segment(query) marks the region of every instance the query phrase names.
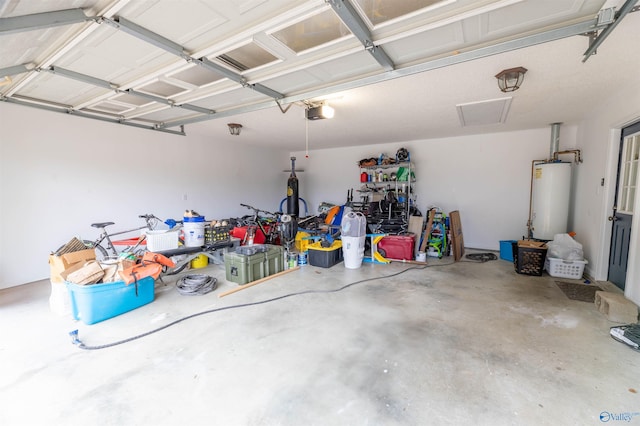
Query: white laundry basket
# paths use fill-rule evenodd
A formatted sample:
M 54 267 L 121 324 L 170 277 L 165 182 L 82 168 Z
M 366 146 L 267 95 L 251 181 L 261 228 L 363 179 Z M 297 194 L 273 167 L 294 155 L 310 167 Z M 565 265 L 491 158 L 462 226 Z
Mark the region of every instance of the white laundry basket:
M 588 262 L 586 260 L 582 261 L 574 260 L 566 260 L 546 257 L 545 262 L 545 268 L 550 276 L 573 279 L 581 279 L 583 275 L 585 266 Z

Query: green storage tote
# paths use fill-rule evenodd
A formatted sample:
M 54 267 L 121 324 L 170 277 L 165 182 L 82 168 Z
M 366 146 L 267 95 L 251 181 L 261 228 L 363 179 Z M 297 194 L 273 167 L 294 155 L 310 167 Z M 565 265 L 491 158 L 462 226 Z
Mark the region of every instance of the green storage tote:
M 275 274 L 283 270 L 284 258 L 284 250 L 282 246 L 266 245 L 268 251 L 247 255 L 234 252 L 226 253 L 224 257 L 226 275 L 226 279 L 241 285 Z

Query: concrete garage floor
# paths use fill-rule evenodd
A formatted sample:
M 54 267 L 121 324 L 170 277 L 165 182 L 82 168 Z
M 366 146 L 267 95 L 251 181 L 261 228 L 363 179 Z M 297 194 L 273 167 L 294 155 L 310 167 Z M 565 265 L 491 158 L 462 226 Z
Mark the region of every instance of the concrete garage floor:
M 225 297 L 217 295 L 237 285 L 225 281 L 223 265 L 193 271 L 218 277 L 219 288 L 205 296 L 182 296 L 175 290 L 175 277 L 165 286 L 157 282 L 155 302 L 122 315 L 90 326 L 51 313 L 48 303 L 51 287 L 47 280 L 0 291 L 0 360 L 0 425 L 285 425 L 572 425 L 601 424 L 600 413 L 629 414 L 629 422 L 610 418 L 608 423 L 640 424 L 640 354 L 609 337 L 610 322 L 592 304 L 568 299 L 549 276 L 531 277 L 516 274 L 511 263 L 501 260 L 484 263 L 463 262 L 420 269 L 407 264 L 366 265 L 356 270 L 345 269 L 342 263 L 327 270 L 310 266 Z M 309 294 L 199 316 L 139 339 L 106 349 L 87 351 L 72 345 L 67 333 L 75 328 L 86 345 L 100 345 L 132 337 L 195 313 L 232 305 L 257 302 L 304 290 L 330 290 L 367 278 L 376 278 L 333 293 Z M 616 291 L 610 283 L 597 283 L 606 290 Z M 429 260 L 432 265 L 451 262 Z

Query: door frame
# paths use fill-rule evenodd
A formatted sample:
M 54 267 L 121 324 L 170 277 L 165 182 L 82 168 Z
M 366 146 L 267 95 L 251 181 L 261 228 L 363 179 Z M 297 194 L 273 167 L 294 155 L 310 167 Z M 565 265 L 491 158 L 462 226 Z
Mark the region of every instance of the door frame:
M 600 228 L 599 233 L 601 242 L 597 257 L 598 259 L 593 271 L 595 280 L 606 281 L 608 273 L 608 265 L 611 245 L 612 229 L 611 222 L 607 220 L 612 211 L 616 192 L 616 180 L 622 129 L 639 121 L 640 117 L 634 117 L 633 119 L 610 129 L 607 151 L 607 162 L 605 170 L 605 183 L 602 203 L 600 213 Z M 640 246 L 638 242 L 640 238 L 640 214 L 634 214 L 632 221 L 632 231 L 628 257 L 628 262 L 625 291 L 625 296 L 640 305 Z M 634 211 L 640 213 L 640 197 L 636 197 Z

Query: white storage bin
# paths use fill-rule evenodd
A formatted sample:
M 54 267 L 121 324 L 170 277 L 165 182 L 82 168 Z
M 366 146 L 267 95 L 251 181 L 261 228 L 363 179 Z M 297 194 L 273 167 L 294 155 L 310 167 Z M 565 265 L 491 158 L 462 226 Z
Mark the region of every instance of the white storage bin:
M 566 260 L 547 257 L 545 261 L 545 268 L 549 274 L 554 277 L 568 278 L 571 279 L 581 279 L 583 275 L 585 266 L 588 262 L 585 260 L 581 261 L 575 260 Z
M 147 250 L 152 252 L 176 249 L 178 248 L 178 237 L 179 231 L 175 230 L 148 230 L 144 232 L 146 233 Z

